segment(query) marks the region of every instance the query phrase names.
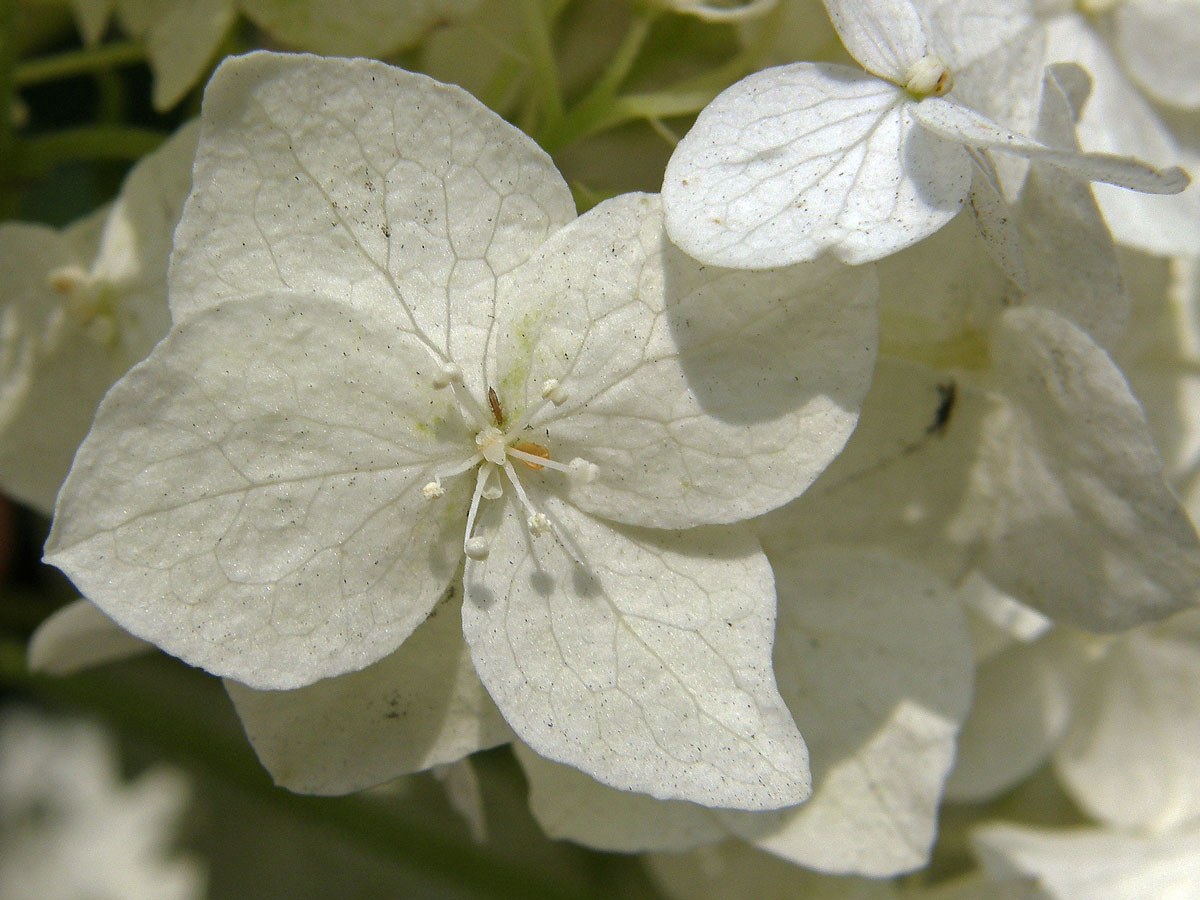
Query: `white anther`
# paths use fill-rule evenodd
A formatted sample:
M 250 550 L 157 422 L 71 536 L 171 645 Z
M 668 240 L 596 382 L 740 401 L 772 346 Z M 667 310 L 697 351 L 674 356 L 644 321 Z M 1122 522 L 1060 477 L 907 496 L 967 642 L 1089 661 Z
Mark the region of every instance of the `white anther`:
M 529 517 L 527 523 L 530 530 L 534 535 L 541 535 L 551 532 L 551 525 L 547 516 L 543 513 L 539 512 Z
M 574 482 L 586 484 L 595 480 L 598 472 L 598 467 L 594 464 L 582 458 L 576 457 L 569 462 L 568 467 L 569 476 Z
M 561 387 L 560 383 L 557 379 L 551 378 L 545 381 L 542 388 L 541 397 L 550 401 L 557 407 L 563 405 L 569 398 L 569 394 Z
M 478 561 L 484 560 L 488 557 L 490 550 L 488 543 L 483 537 L 472 537 L 465 541 L 464 550 L 466 556 L 473 560 Z
M 440 482 L 436 479 L 424 485 L 421 490 L 422 496 L 427 500 L 432 500 L 444 496 L 445 491 Z
M 908 77 L 904 86 L 906 90 L 918 97 L 933 96 L 941 96 L 950 91 L 953 86 L 953 76 L 944 62 L 935 54 L 928 54 L 915 62 L 908 72 Z
M 447 387 L 451 384 L 461 384 L 463 381 L 463 372 L 459 366 L 451 362 L 443 365 L 438 373 L 433 376 L 433 385 L 435 389 L 442 389 Z

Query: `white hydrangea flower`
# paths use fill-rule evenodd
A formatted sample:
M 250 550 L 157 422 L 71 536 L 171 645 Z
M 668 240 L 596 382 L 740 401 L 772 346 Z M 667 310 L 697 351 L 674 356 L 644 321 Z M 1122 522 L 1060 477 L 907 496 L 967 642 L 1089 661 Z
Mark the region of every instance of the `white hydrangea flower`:
M 6 273 L 5 292 L 0 307 L 0 327 L 5 337 L 0 346 L 0 484 L 5 492 L 47 515 L 104 392 L 132 365 L 141 360 L 167 331 L 166 272 L 173 230 L 188 191 L 198 125 L 188 125 L 137 164 L 128 175 L 115 202 L 60 232 L 44 226 L 19 223 L 0 224 L 0 269 Z
M 735 523 L 792 499 L 836 456 L 854 423 L 874 359 L 874 273 L 827 264 L 752 274 L 700 267 L 666 242 L 656 197 L 620 196 L 572 222 L 570 191 L 535 144 L 459 90 L 373 62 L 259 53 L 224 64 L 206 94 L 194 189 L 177 233 L 169 281 L 175 327 L 152 355 L 110 391 L 61 495 L 46 555 L 120 625 L 190 662 L 259 690 L 291 689 L 386 662 L 435 607 L 466 557 L 462 617 L 474 667 L 509 724 L 534 749 L 620 787 L 725 806 L 760 808 L 794 804 L 808 792 L 804 746 L 777 692 L 770 666 L 775 594 L 769 566 L 754 537 Z
M 135 900 L 198 900 L 205 895 L 205 875 L 200 861 L 171 850 L 172 833 L 189 803 L 191 789 L 182 771 L 159 765 L 124 784 L 112 739 L 95 725 L 79 722 L 59 722 L 20 708 L 8 707 L 0 715 L 0 895 L 7 900 L 74 900 L 111 897 Z
M 1035 161 L 1020 205 L 1011 212 L 1030 289 L 1022 293 L 989 261 L 970 221 L 961 218 L 933 237 L 881 264 L 881 359 L 859 428 L 837 460 L 785 515 L 796 515 L 797 540 L 875 543 L 930 566 L 956 584 L 976 568 L 998 589 L 1058 621 L 1107 632 L 1158 618 L 1194 603 L 1200 587 L 1200 541 L 1170 486 L 1143 411 L 1104 345 L 1118 336 L 1129 312 L 1110 244 L 1085 185 L 1062 169 Z M 1047 79 L 1045 128 L 1062 142 L 1071 120 L 1068 99 L 1054 76 Z
M 1026 2 L 937 4 L 918 0 L 874 0 L 868 3 L 827 0 L 826 6 L 843 43 L 866 72 L 835 64 L 803 62 L 760 71 L 727 89 L 704 110 L 672 156 L 662 186 L 669 235 L 684 251 L 709 264 L 750 268 L 786 265 L 828 252 L 851 264 L 879 259 L 929 236 L 956 215 L 969 191 L 973 153 L 996 150 L 1066 167 L 1086 178 L 1156 193 L 1181 192 L 1189 180 L 1181 169 L 1158 171 L 1135 160 L 1088 154 L 1040 142 L 1008 128 L 1034 111 L 1042 61 L 1026 37 L 1034 32 L 1031 6 Z M 971 90 L 958 86 L 969 72 Z

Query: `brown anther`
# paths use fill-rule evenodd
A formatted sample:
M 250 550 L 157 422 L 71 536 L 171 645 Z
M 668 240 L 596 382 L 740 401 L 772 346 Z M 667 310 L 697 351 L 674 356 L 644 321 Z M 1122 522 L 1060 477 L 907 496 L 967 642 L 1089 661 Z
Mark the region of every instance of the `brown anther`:
M 503 428 L 504 424 L 504 418 L 500 403 L 498 396 L 493 388 L 489 386 L 487 395 L 489 404 L 496 427 Z

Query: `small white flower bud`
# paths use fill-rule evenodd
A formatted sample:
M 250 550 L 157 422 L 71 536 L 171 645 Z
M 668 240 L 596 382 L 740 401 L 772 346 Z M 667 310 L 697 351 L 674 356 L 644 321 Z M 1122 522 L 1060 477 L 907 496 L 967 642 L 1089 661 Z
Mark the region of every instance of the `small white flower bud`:
M 490 551 L 490 547 L 485 539 L 476 536 L 470 538 L 465 542 L 464 549 L 466 556 L 473 560 L 478 561 L 485 560 L 488 556 Z
M 953 76 L 943 61 L 936 55 L 928 54 L 913 64 L 909 71 L 905 89 L 917 97 L 925 97 L 930 95 L 941 96 L 950 91 L 953 86 Z

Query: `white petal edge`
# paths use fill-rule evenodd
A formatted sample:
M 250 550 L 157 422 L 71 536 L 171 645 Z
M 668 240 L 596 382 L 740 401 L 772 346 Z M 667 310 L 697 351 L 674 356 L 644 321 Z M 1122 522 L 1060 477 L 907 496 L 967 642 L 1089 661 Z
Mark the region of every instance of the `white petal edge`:
M 413 772 L 456 761 L 466 755 L 508 741 L 512 735 L 475 673 L 462 637 L 459 591 L 454 588 L 395 652 L 361 671 L 344 674 L 293 691 L 256 691 L 231 680 L 224 682 L 251 744 L 277 785 L 302 794 L 333 795 L 352 793 Z
M 89 601 L 80 599 L 63 607 L 43 621 L 33 633 L 27 651 L 27 664 L 31 671 L 51 675 L 61 676 L 73 674 L 95 666 L 122 660 L 152 650 L 154 646 L 133 636 L 121 628 Z

